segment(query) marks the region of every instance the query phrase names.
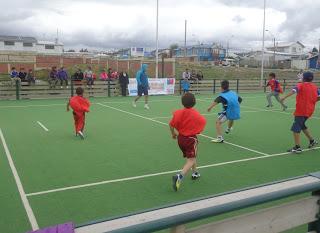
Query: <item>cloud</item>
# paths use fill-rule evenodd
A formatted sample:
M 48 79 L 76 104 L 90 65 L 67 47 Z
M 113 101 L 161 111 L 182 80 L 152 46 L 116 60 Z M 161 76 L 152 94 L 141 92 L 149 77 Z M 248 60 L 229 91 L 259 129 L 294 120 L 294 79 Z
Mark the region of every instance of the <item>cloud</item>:
M 68 47 L 117 48 L 135 46 L 155 47 L 155 24 L 156 0 L 133 1 L 129 0 L 71 0 L 67 1 L 59 0 L 11 0 L 2 2 L 2 8 L 6 9 L 0 16 L 0 28 L 1 34 L 35 36 L 39 39 L 53 40 L 56 36 L 56 30 L 59 29 L 60 40 Z M 217 42 L 225 45 L 233 34 L 230 44 L 239 47 L 256 47 L 261 40 L 262 34 L 263 0 L 175 0 L 173 5 L 172 0 L 159 0 L 159 38 L 161 47 L 166 47 L 174 43 L 184 44 L 184 19 L 188 21 L 187 39 L 189 44 L 198 42 L 207 43 Z M 266 28 L 274 34 L 278 41 L 294 41 L 299 40 L 307 44 L 313 44 L 318 42 L 320 28 L 316 17 L 320 9 L 320 2 L 305 0 L 301 9 L 301 1 L 295 0 L 272 1 L 267 0 L 266 21 Z

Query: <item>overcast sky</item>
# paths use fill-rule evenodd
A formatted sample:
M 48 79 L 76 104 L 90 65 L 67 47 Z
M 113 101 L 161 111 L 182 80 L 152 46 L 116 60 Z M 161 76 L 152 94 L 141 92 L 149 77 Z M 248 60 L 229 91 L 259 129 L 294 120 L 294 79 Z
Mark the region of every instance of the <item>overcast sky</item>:
M 56 32 L 58 27 L 60 41 L 64 43 L 66 48 L 115 48 L 135 46 L 155 47 L 156 0 L 24 0 L 0 0 L 0 6 L 2 10 L 0 17 L 0 34 L 7 35 L 36 36 L 38 40 L 53 40 L 56 36 Z M 263 14 L 263 0 L 159 0 L 159 33 L 160 47 L 167 47 L 172 43 L 184 44 L 184 19 L 188 21 L 187 39 L 188 44 L 217 42 L 226 45 L 228 40 L 231 48 L 256 48 L 261 47 Z M 267 0 L 266 21 L 266 27 L 270 32 L 266 32 L 266 44 L 271 43 L 273 36 L 278 41 L 300 41 L 309 47 L 318 46 L 320 35 L 320 23 L 318 16 L 320 9 L 320 0 Z

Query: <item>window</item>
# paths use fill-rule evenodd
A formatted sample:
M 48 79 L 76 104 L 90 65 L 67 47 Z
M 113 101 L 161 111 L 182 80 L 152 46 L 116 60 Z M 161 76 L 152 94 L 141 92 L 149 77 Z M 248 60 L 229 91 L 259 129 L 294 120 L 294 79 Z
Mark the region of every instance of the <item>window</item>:
M 142 48 L 136 48 L 136 51 L 139 52 L 143 52 L 145 50 Z
M 55 49 L 54 45 L 47 45 L 46 43 L 45 48 L 46 49 Z
M 15 42 L 13 41 L 4 41 L 4 45 L 9 46 L 14 46 L 15 44 Z
M 24 42 L 23 45 L 23 47 L 33 47 L 33 44 L 29 42 Z
M 294 46 L 292 49 L 293 54 L 294 53 L 298 52 L 297 51 L 297 50 Z

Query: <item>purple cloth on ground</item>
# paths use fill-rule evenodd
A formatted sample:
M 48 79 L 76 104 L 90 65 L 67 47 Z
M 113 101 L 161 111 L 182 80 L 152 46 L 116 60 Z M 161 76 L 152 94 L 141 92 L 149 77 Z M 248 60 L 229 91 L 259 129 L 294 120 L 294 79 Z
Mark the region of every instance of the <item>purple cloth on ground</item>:
M 68 222 L 70 223 L 60 224 L 56 226 L 53 226 L 38 230 L 34 231 L 26 232 L 29 233 L 75 233 L 74 228 L 74 224 L 72 222 Z

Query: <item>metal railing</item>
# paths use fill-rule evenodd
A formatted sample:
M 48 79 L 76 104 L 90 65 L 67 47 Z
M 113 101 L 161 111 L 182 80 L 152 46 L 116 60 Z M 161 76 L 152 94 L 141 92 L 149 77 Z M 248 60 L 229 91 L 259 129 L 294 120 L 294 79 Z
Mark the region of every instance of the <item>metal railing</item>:
M 320 172 L 303 176 L 239 190 L 190 201 L 121 217 L 91 223 L 77 226 L 75 232 L 78 233 L 132 233 L 153 232 L 165 229 L 170 229 L 174 233 L 210 233 L 215 232 L 232 233 L 236 232 L 241 233 L 256 233 L 281 232 L 305 224 L 309 224 L 309 232 L 320 232 L 320 221 L 319 208 L 320 198 L 319 194 L 320 186 Z M 264 209 L 247 214 L 226 219 L 219 222 L 214 222 L 191 229 L 186 229 L 185 224 L 199 220 L 231 212 L 233 211 L 274 201 L 304 193 L 310 193 L 310 196 L 283 204 Z

